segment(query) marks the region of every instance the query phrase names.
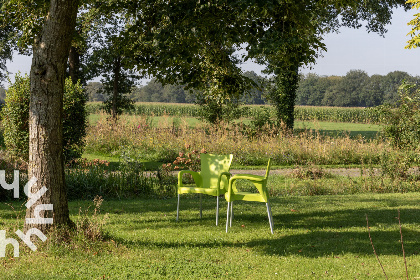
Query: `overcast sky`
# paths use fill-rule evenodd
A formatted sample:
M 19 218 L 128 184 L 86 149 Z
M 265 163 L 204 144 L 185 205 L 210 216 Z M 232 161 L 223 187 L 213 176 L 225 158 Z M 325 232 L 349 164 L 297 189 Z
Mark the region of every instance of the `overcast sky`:
M 393 12 L 392 24 L 387 26 L 388 31 L 384 38 L 375 33 L 368 33 L 364 27 L 357 30 L 346 28 L 342 28 L 338 34 L 334 33 L 328 35 L 323 39 L 328 51 L 323 53 L 323 57 L 318 58 L 316 64 L 312 65 L 312 69 L 306 68 L 299 70 L 303 73 L 315 73 L 319 75 L 335 75 L 344 76 L 349 70 L 356 69 L 364 70 L 369 75 L 378 74 L 385 75 L 390 72 L 398 70 L 406 72 L 414 76 L 420 76 L 420 48 L 416 49 L 404 49 L 406 42 L 409 38 L 405 35 L 412 29 L 407 24 L 413 17 L 415 10 L 406 12 L 402 9 L 398 9 Z M 14 74 L 18 71 L 29 73 L 31 62 L 31 58 L 23 56 L 15 56 L 13 61 L 7 64 L 9 72 Z M 251 63 L 246 63 L 241 66 L 245 71 L 252 70 L 260 74 L 262 67 Z

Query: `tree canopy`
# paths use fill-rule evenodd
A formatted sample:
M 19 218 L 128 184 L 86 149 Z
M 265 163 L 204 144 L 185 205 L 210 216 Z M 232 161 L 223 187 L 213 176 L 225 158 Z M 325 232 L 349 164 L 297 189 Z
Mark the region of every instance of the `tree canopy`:
M 408 49 L 419 47 L 420 45 L 420 13 L 416 13 L 414 16 L 414 19 L 413 19 L 407 24 L 412 26 L 412 30 L 407 34 L 411 37 L 409 41 L 407 41 L 407 44 L 405 48 L 410 48 Z M 413 5 L 412 8 L 418 10 L 420 7 L 420 0 L 407 0 L 407 3 Z

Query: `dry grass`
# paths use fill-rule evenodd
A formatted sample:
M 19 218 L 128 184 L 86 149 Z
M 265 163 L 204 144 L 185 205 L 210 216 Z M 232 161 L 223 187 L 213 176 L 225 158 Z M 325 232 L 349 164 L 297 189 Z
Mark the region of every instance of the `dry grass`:
M 274 133 L 270 131 L 257 137 L 250 137 L 241 126 L 224 125 L 217 127 L 202 124 L 192 128 L 182 119 L 175 124 L 162 123 L 157 127 L 151 127 L 149 117 L 136 116 L 129 119 L 122 118 L 116 123 L 112 123 L 101 117 L 94 126 L 88 129 L 86 152 L 117 156 L 128 151 L 132 156 L 146 160 L 152 160 L 171 163 L 187 144 L 198 150 L 204 149 L 211 153 L 227 154 L 234 153 L 236 163 L 243 165 L 265 165 L 268 158 L 271 157 L 276 165 L 305 165 L 309 164 L 328 165 L 371 163 L 379 163 L 381 154 L 394 152 L 392 148 L 387 142 L 380 140 L 367 140 L 363 138 L 353 139 L 348 136 L 338 138 L 322 135 L 314 131 L 306 131 L 296 134 Z

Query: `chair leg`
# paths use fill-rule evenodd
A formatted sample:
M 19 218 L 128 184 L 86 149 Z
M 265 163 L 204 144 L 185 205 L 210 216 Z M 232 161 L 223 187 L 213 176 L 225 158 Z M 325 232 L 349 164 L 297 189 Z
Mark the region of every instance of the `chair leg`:
M 271 208 L 268 201 L 267 204 L 266 202 L 268 216 L 270 228 L 272 235 L 273 233 L 273 220 L 271 210 Z
M 230 228 L 232 226 L 233 214 L 234 214 L 233 209 L 233 200 L 231 203 L 230 210 L 231 214 L 230 212 Z
M 200 220 L 202 217 L 202 195 L 200 192 Z
M 226 233 L 228 232 L 229 222 L 229 214 L 230 206 L 230 202 L 228 202 L 227 207 L 227 213 L 226 228 Z
M 178 194 L 177 210 L 176 222 L 177 220 L 178 222 L 179 216 L 179 208 L 180 198 L 180 194 Z
M 216 226 L 218 226 L 219 214 L 219 196 L 217 196 L 217 200 L 216 213 Z

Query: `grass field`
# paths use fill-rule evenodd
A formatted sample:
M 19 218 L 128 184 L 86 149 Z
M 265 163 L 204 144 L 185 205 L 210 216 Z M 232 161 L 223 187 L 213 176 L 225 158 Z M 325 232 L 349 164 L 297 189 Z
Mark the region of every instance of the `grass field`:
M 271 199 L 275 229 L 274 236 L 270 232 L 264 204 L 239 202 L 235 206 L 235 218 L 232 228 L 225 234 L 226 202 L 221 203 L 221 224 L 216 228 L 214 214 L 215 198 L 204 198 L 203 218 L 199 220 L 198 211 L 199 200 L 191 197 L 182 197 L 181 202 L 180 222 L 176 222 L 176 199 L 160 200 L 148 199 L 104 201 L 99 219 L 107 219 L 103 229 L 107 232 L 106 242 L 92 242 L 82 237 L 62 241 L 62 245 L 55 245 L 47 240 L 39 251 L 33 252 L 22 246 L 20 258 L 0 258 L 0 279 L 205 279 L 209 278 L 232 279 L 384 279 L 384 275 L 372 249 L 366 224 L 366 213 L 368 216 L 372 240 L 389 279 L 406 279 L 397 215 L 400 208 L 404 246 L 410 279 L 420 278 L 420 246 L 419 235 L 420 217 L 419 193 L 402 194 L 364 194 L 347 196 L 281 197 Z M 8 237 L 16 237 L 11 233 L 21 227 L 23 220 L 15 217 L 23 217 L 23 206 L 13 202 L 14 211 L 5 203 L 0 204 L 1 227 L 8 231 Z M 80 219 L 79 208 L 87 209 L 90 203 L 86 201 L 75 201 L 70 203 L 70 210 L 74 221 Z
M 315 130 L 323 134 L 335 137 L 341 137 L 348 134 L 353 138 L 360 136 L 370 139 L 375 138 L 377 134 L 380 130 L 382 126 L 375 124 L 369 124 L 346 122 L 309 121 L 305 121 L 295 120 L 295 129 L 299 132 L 303 130 Z M 191 117 L 157 116 L 159 117 L 149 117 L 148 122 L 155 127 L 186 127 L 184 126 L 195 127 L 203 123 L 199 118 Z M 102 118 L 104 118 L 104 114 L 89 114 L 89 124 L 94 125 Z M 124 115 L 123 118 L 128 120 L 132 120 L 134 125 L 137 117 L 133 115 Z M 251 123 L 249 119 L 242 119 L 241 121 L 247 124 Z

